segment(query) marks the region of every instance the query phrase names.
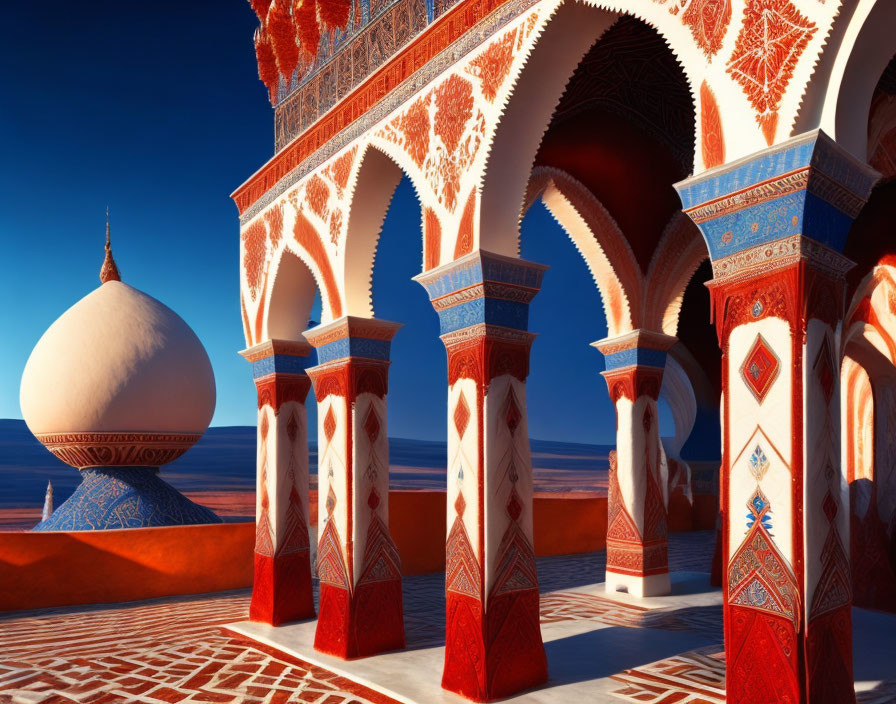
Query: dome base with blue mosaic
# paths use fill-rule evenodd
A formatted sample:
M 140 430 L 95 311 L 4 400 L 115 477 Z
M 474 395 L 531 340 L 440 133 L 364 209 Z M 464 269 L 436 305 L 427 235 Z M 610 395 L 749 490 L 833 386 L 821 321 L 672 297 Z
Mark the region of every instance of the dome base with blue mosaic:
M 71 497 L 54 512 L 49 490 L 42 520 L 35 531 L 84 531 L 218 523 L 222 520 L 210 510 L 191 501 L 159 477 L 159 468 L 187 452 L 207 429 L 214 412 L 216 392 L 212 366 L 203 345 L 187 323 L 163 303 L 125 283 L 112 256 L 107 219 L 105 256 L 100 273 L 100 286 L 76 303 L 50 326 L 35 346 L 23 372 L 20 395 L 23 418 L 36 438 L 59 459 L 80 471 L 82 481 Z
M 217 523 L 223 522 L 210 510 L 191 501 L 158 476 L 158 468 L 143 467 L 88 468 L 81 472 L 83 480 L 69 499 L 57 508 L 48 519 L 37 525 L 35 531 L 83 531 Z

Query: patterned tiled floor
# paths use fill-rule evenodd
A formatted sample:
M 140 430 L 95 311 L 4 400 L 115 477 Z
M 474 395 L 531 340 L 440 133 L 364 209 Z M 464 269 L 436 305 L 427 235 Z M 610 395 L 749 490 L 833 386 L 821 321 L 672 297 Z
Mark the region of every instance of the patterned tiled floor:
M 43 704 L 123 702 L 207 702 L 275 704 L 298 702 L 322 704 L 380 704 L 394 701 L 326 670 L 228 634 L 220 626 L 246 618 L 249 592 L 242 591 L 195 597 L 181 597 L 107 608 L 85 607 L 0 616 L 0 704 Z M 720 606 L 650 609 L 616 602 L 575 589 L 603 581 L 604 553 L 546 558 L 537 561 L 543 593 L 541 603 L 542 623 L 593 620 L 607 626 L 700 632 L 709 642 L 722 642 Z M 644 704 L 721 704 L 724 700 L 724 662 L 720 644 L 617 673 L 611 678 L 619 684 L 611 693 L 619 700 Z M 444 628 L 444 575 L 429 575 L 405 579 L 404 590 L 407 638 L 411 647 L 442 644 Z M 712 533 L 675 534 L 670 541 L 670 565 L 674 571 L 707 571 L 713 547 Z M 896 685 L 885 684 L 859 695 L 860 704 L 880 704 L 896 702 Z
M 33 704 L 132 702 L 202 702 L 282 704 L 288 702 L 331 704 L 384 704 L 393 700 L 312 665 L 223 634 L 220 625 L 246 617 L 249 593 L 242 591 L 195 599 L 160 600 L 114 609 L 87 608 L 76 611 L 51 610 L 0 620 L 0 703 Z
M 325 670 L 227 635 L 219 626 L 245 618 L 248 605 L 247 591 L 192 598 L 183 597 L 109 608 L 89 607 L 50 610 L 0 617 L 0 702 L 26 704 L 76 702 L 88 704 L 107 702 L 313 702 L 322 704 L 377 703 L 393 701 Z M 553 557 L 539 560 L 539 574 L 545 594 L 541 607 L 544 620 L 594 619 L 608 625 L 678 629 L 682 625 L 667 614 L 647 612 L 636 606 L 624 606 L 593 596 L 561 591 L 602 581 L 605 564 L 604 552 L 586 555 Z M 408 645 L 441 644 L 444 632 L 444 575 L 437 574 L 405 579 L 404 594 Z M 673 536 L 669 557 L 673 569 L 707 569 L 713 539 L 709 533 Z

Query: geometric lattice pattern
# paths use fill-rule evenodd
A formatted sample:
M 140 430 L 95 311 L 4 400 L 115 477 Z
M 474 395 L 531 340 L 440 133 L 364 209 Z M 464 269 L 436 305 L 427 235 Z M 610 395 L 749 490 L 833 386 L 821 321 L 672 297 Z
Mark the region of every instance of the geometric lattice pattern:
M 218 702 L 226 704 L 245 702 L 311 702 L 333 704 L 388 704 L 393 700 L 323 669 L 226 634 L 219 626 L 246 618 L 250 601 L 247 591 L 197 598 L 179 597 L 122 608 L 79 607 L 75 613 L 46 612 L 0 620 L 0 702 L 140 702 Z
M 717 646 L 690 652 L 637 668 L 627 670 L 611 678 L 625 685 L 611 693 L 622 700 L 643 704 L 725 704 L 725 671 L 724 654 Z

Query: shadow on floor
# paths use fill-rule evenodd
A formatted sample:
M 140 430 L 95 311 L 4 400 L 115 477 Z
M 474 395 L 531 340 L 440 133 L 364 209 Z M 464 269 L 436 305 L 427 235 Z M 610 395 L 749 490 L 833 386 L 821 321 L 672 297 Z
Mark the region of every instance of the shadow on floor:
M 547 642 L 545 646 L 548 659 L 550 676 L 549 686 L 594 680 L 610 676 L 632 668 L 638 667 L 688 651 L 713 644 L 717 641 L 692 631 L 671 631 L 617 627 L 597 629 Z

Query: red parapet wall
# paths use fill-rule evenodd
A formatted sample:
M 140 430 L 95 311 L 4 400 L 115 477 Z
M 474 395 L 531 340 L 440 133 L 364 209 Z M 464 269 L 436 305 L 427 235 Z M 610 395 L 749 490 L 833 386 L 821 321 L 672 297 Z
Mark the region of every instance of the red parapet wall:
M 212 592 L 252 586 L 255 523 L 224 524 L 84 532 L 0 532 L 0 612 L 93 603 L 112 603 L 175 595 Z M 566 494 L 536 494 L 534 502 L 534 545 L 537 556 L 583 553 L 606 549 L 607 497 L 576 493 Z M 446 516 L 446 495 L 437 491 L 391 491 L 389 527 L 401 557 L 404 576 L 443 571 L 445 562 Z M 316 523 L 316 501 L 312 501 L 311 523 Z
M 241 588 L 251 584 L 253 572 L 252 559 L 255 537 L 253 523 L 222 524 L 75 532 L 0 532 L 0 611 L 18 610 L 92 603 L 110 603 L 182 594 L 200 593 Z

